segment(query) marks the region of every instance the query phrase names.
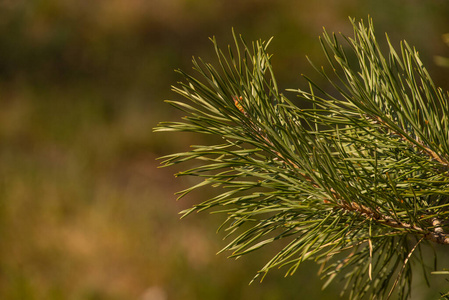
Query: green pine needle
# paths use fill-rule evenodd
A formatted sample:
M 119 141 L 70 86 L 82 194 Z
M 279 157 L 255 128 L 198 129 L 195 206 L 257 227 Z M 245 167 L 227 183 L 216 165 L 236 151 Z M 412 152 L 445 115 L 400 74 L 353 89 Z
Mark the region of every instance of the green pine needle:
M 354 38 L 343 37 L 343 45 L 337 36 L 324 32 L 320 41 L 331 68 L 330 72 L 322 67 L 316 69 L 339 92 L 326 91 L 310 80 L 310 90 L 293 90 L 303 102 L 310 102 L 312 108 L 301 108 L 279 92 L 267 51 L 268 42 L 258 41 L 250 45 L 234 34 L 235 47 L 223 53 L 212 38 L 218 60 L 217 66 L 198 60 L 193 61 L 196 77 L 180 71 L 185 81 L 172 89 L 189 101 L 168 101 L 188 115 L 180 122 L 161 123 L 155 131 L 182 131 L 211 134 L 222 138 L 222 144 L 194 146 L 190 151 L 165 156 L 163 164 L 167 166 L 191 160 L 199 161 L 195 167 L 177 174 L 204 177 L 204 181 L 180 193 L 180 198 L 200 187 L 210 186 L 218 190 L 217 195 L 183 212 L 185 216 L 195 211 L 211 210 L 226 213 L 227 221 L 221 226 L 233 239 L 224 249 L 232 252 L 232 257 L 238 257 L 280 240 L 285 240 L 284 247 L 258 272 L 262 279 L 271 268 L 288 267 L 287 275 L 293 274 L 304 260 L 314 260 L 322 265 L 320 273 L 327 285 L 337 278 L 344 281 L 350 299 L 359 299 L 367 294 L 370 299 L 389 298 L 395 290 L 400 299 L 407 298 L 411 293 L 412 261 L 424 266 L 420 248 L 426 243 L 449 244 L 448 226 L 449 212 L 449 107 L 448 94 L 435 86 L 419 57 L 418 52 L 403 41 L 399 52 L 395 50 L 387 37 L 388 53 L 384 55 L 376 40 L 372 22 L 356 24 L 353 20 Z

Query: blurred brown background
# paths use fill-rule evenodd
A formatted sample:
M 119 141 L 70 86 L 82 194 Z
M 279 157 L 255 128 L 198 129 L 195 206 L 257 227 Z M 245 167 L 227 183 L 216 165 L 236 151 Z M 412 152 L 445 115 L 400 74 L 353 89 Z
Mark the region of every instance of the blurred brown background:
M 314 74 L 304 55 L 308 55 L 319 64 L 323 62 L 318 38 L 324 25 L 328 31 L 352 33 L 348 16 L 362 18 L 373 17 L 379 38 L 387 31 L 394 41 L 404 38 L 419 49 L 423 59 L 438 85 L 448 88 L 448 70 L 433 64 L 433 55 L 449 56 L 449 48 L 442 42 L 441 35 L 449 31 L 449 5 L 447 1 L 381 1 L 377 0 L 355 1 L 182 0 L 115 0 L 93 1 L 71 0 L 2 0 L 0 6 L 0 299 L 133 299 L 156 300 L 187 299 L 335 299 L 338 288 L 321 291 L 321 283 L 315 276 L 317 269 L 312 263 L 299 271 L 295 276 L 283 279 L 283 270 L 270 274 L 263 283 L 248 284 L 252 277 L 276 249 L 265 249 L 236 261 L 226 259 L 226 254 L 215 255 L 226 242 L 214 231 L 224 219 L 204 213 L 179 220 L 178 211 L 206 198 L 198 192 L 177 203 L 173 194 L 189 185 L 189 179 L 174 179 L 175 168 L 157 169 L 159 156 L 187 149 L 192 142 L 206 142 L 202 138 L 186 135 L 151 133 L 159 121 L 175 120 L 182 115 L 162 101 L 179 98 L 169 90 L 180 78 L 172 71 L 177 68 L 190 71 L 192 55 L 213 60 L 213 49 L 208 37 L 215 35 L 223 46 L 231 41 L 231 27 L 248 41 L 276 36 L 270 49 L 281 88 L 297 88 L 303 84 L 299 74 Z M 417 281 L 415 299 L 427 299 L 439 290 L 426 289 L 421 281 Z

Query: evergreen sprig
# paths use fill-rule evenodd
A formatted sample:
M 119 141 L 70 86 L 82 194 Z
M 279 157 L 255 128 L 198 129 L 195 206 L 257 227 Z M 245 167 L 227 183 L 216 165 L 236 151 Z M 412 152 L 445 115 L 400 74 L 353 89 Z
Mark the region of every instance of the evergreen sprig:
M 212 39 L 218 59 L 218 67 L 195 58 L 193 62 L 198 78 L 180 71 L 187 81 L 172 89 L 190 101 L 167 101 L 188 114 L 181 122 L 161 123 L 155 131 L 183 131 L 210 134 L 223 138 L 220 144 L 195 146 L 190 151 L 164 156 L 164 167 L 194 159 L 200 162 L 196 167 L 176 174 L 204 177 L 204 181 L 181 192 L 180 198 L 195 189 L 208 185 L 219 189 L 218 195 L 182 212 L 184 217 L 192 212 L 212 209 L 228 215 L 223 227 L 233 239 L 223 250 L 232 250 L 232 257 L 238 257 L 281 239 L 287 241 L 282 249 L 257 273 L 263 277 L 270 269 L 287 266 L 287 275 L 293 274 L 304 260 L 315 260 L 321 264 L 320 273 L 328 285 L 339 273 L 351 300 L 368 295 L 372 299 L 389 298 L 396 289 L 400 299 L 410 296 L 413 260 L 427 274 L 424 264 L 423 244 L 449 244 L 449 119 L 448 94 L 436 87 L 420 59 L 417 51 L 403 41 L 398 53 L 387 38 L 388 52 L 384 55 L 376 40 L 371 20 L 365 25 L 363 21 L 357 24 L 353 21 L 354 38 L 343 37 L 344 47 L 336 35 L 325 32 L 320 40 L 331 68 L 329 72 L 323 67 L 315 69 L 336 89 L 328 92 L 309 79 L 310 90 L 294 90 L 302 101 L 311 103 L 303 109 L 279 92 L 267 50 L 268 42 L 258 41 L 249 45 L 234 34 L 235 46 L 224 53 Z

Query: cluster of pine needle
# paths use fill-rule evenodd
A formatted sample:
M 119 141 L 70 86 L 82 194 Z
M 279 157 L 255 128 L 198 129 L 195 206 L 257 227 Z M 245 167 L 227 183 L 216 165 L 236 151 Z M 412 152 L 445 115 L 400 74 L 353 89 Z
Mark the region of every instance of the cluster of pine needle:
M 291 90 L 301 99 L 292 101 L 279 91 L 267 51 L 268 42 L 259 41 L 249 44 L 234 34 L 235 44 L 224 53 L 213 39 L 218 61 L 216 66 L 194 58 L 195 77 L 180 71 L 186 80 L 173 89 L 188 101 L 167 101 L 187 113 L 181 122 L 160 123 L 156 131 L 185 131 L 220 136 L 220 144 L 193 146 L 189 151 L 165 156 L 163 164 L 167 166 L 191 160 L 197 161 L 196 167 L 176 174 L 205 177 L 200 183 L 182 192 L 181 197 L 195 189 L 209 185 L 218 191 L 215 197 L 203 201 L 182 214 L 187 215 L 195 211 L 210 210 L 227 214 L 227 219 L 222 227 L 234 239 L 223 249 L 232 251 L 232 257 L 238 257 L 282 239 L 284 247 L 258 273 L 262 278 L 272 268 L 287 267 L 287 274 L 293 274 L 304 260 L 313 260 L 321 264 L 320 274 L 328 285 L 335 277 L 345 282 L 344 289 L 352 300 L 366 295 L 370 298 L 389 298 L 395 290 L 400 299 L 407 298 L 411 293 L 412 265 L 425 275 L 430 272 L 425 266 L 424 245 L 449 244 L 449 107 L 448 94 L 435 86 L 419 57 L 418 52 L 404 41 L 397 52 L 387 38 L 387 51 L 382 52 L 376 40 L 372 21 L 356 23 L 352 20 L 354 31 L 353 38 L 324 33 L 320 41 L 331 68 L 314 67 L 333 87 L 333 91 L 326 91 L 307 78 L 310 90 Z M 303 109 L 298 103 L 306 103 Z

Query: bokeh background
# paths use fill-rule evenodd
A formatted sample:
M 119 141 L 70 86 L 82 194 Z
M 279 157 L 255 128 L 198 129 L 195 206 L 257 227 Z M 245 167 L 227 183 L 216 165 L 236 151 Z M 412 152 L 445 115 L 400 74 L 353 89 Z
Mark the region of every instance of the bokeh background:
M 276 249 L 265 249 L 237 261 L 215 254 L 225 245 L 224 234 L 214 232 L 224 219 L 204 213 L 179 220 L 178 212 L 207 197 L 198 192 L 177 202 L 174 193 L 190 185 L 189 179 L 174 179 L 177 168 L 158 169 L 157 157 L 174 152 L 186 150 L 190 144 L 207 142 L 203 136 L 153 133 L 152 129 L 159 121 L 176 120 L 183 115 L 164 103 L 163 99 L 180 99 L 169 88 L 180 79 L 173 70 L 179 68 L 190 71 L 192 55 L 213 61 L 213 49 L 208 37 L 215 35 L 224 47 L 232 40 L 231 27 L 248 40 L 275 38 L 271 47 L 275 69 L 281 88 L 297 88 L 304 84 L 299 74 L 315 74 L 304 57 L 308 54 L 318 65 L 323 63 L 318 37 L 325 26 L 327 30 L 351 34 L 350 16 L 360 19 L 371 16 L 381 39 L 386 30 L 394 42 L 404 38 L 419 49 L 423 59 L 438 85 L 449 88 L 449 71 L 434 64 L 433 55 L 449 56 L 449 50 L 440 37 L 449 31 L 449 1 L 396 0 L 284 1 L 260 0 L 112 0 L 96 1 L 74 0 L 2 0 L 0 4 L 0 299 L 141 299 L 145 300 L 198 299 L 336 299 L 338 287 L 321 291 L 322 282 L 316 277 L 317 267 L 310 263 L 291 277 L 283 278 L 283 270 L 270 274 L 263 283 L 248 284 L 254 274 L 273 254 Z M 427 289 L 420 279 L 416 281 L 414 299 L 434 299 L 445 278 L 433 278 L 434 287 Z

